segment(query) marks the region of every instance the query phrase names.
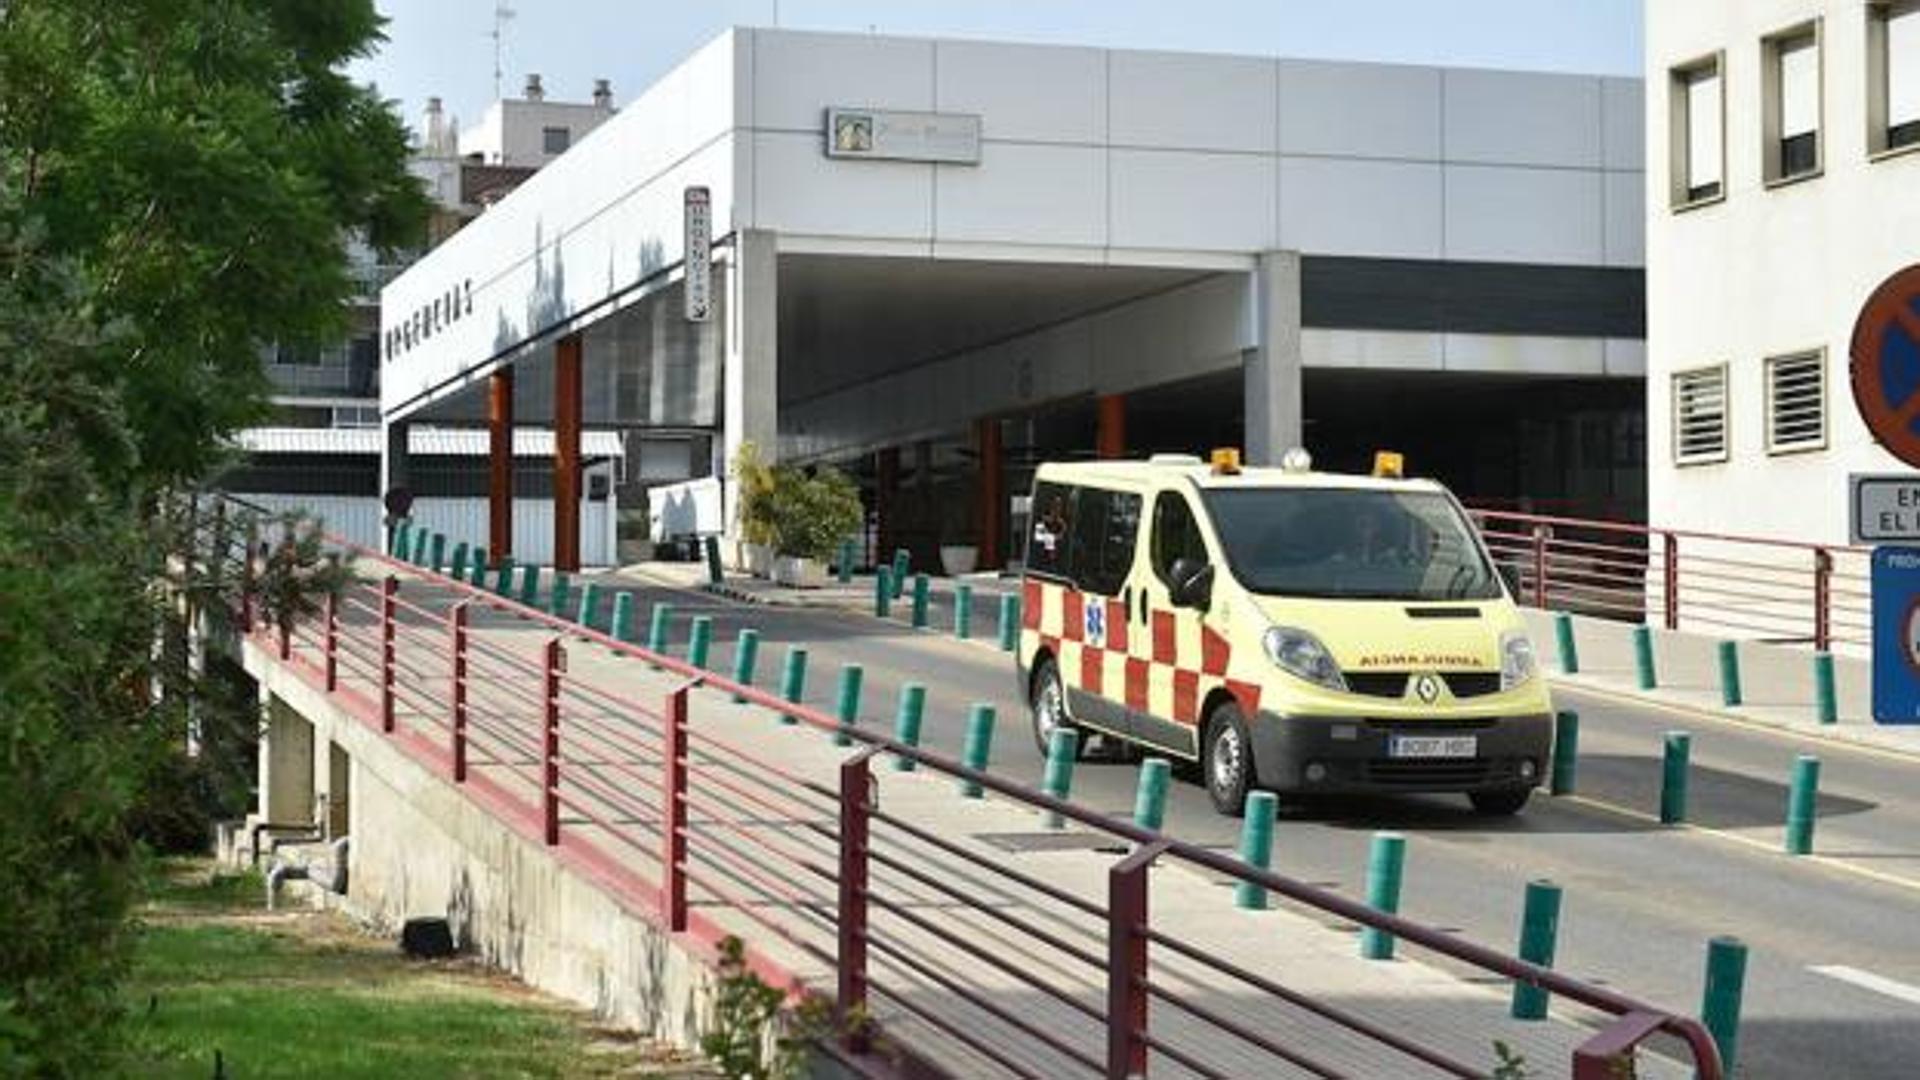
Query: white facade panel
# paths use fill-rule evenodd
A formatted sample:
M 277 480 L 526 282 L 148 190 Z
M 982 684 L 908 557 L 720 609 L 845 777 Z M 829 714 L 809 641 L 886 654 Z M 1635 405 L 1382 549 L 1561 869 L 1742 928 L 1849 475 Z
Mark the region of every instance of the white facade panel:
M 1626 172 L 1606 172 L 1603 177 L 1605 244 L 1604 259 L 1606 266 L 1635 267 L 1644 265 L 1646 225 L 1646 192 L 1643 174 Z
M 1279 135 L 1282 154 L 1420 160 L 1438 160 L 1441 153 L 1441 71 L 1436 68 L 1284 59 L 1279 62 Z
M 1441 166 L 1432 163 L 1288 158 L 1281 159 L 1279 247 L 1319 254 L 1431 259 L 1442 257 L 1443 216 Z M 1353 212 L 1356 206 L 1367 207 L 1366 213 Z
M 755 200 L 757 225 L 780 232 L 837 234 L 889 239 L 928 240 L 932 232 L 933 165 L 919 163 L 830 159 L 823 154 L 819 135 L 763 132 L 754 135 L 756 169 Z
M 790 31 L 752 31 L 753 126 L 760 129 L 815 132 L 816 148 L 823 148 L 825 109 L 830 106 L 918 111 L 933 111 L 933 42 L 872 35 L 831 34 Z
M 1449 371 L 1552 376 L 1595 376 L 1605 374 L 1604 339 L 1450 333 L 1444 336 L 1444 368 Z
M 1600 79 L 1501 71 L 1449 70 L 1444 74 L 1445 126 L 1445 152 L 1448 162 L 1539 165 L 1575 168 L 1598 168 L 1601 164 L 1601 83 Z
M 1271 59 L 1154 52 L 1116 51 L 1110 53 L 1111 139 L 1116 146 L 1176 148 L 1273 154 L 1276 150 L 1277 63 Z
M 1100 147 L 990 144 L 984 148 L 982 168 L 939 167 L 935 175 L 936 237 L 941 240 L 1000 240 L 1017 236 L 1032 243 L 1098 246 L 1105 244 L 1107 205 L 1107 151 Z
M 274 512 L 303 511 L 321 518 L 325 532 L 372 551 L 383 550 L 384 509 L 378 496 L 331 496 L 247 493 L 240 497 Z M 483 543 L 489 528 L 489 505 L 485 498 L 422 498 L 415 500 L 411 517 L 417 526 L 449 536 L 449 548 L 457 542 Z M 514 556 L 518 564 L 551 565 L 553 549 L 553 512 L 551 500 L 518 499 L 514 501 Z M 616 502 L 588 500 L 581 503 L 581 561 L 588 566 L 613 566 Z
M 1601 174 L 1585 171 L 1447 165 L 1446 170 L 1446 257 L 1450 259 L 1597 265 L 1603 261 Z
M 1005 140 L 1098 144 L 1106 142 L 1106 53 L 1100 49 L 1033 46 L 980 42 L 946 41 L 936 43 L 937 73 L 935 111 L 978 115 L 983 118 L 982 136 L 986 141 Z
M 1115 150 L 1111 152 L 1111 244 L 1125 247 L 1214 250 L 1255 252 L 1275 246 L 1276 159 L 1266 156 L 1199 152 Z
M 1443 334 L 1402 331 L 1354 330 L 1304 327 L 1301 332 L 1303 363 L 1307 367 L 1332 369 L 1441 370 L 1444 362 Z

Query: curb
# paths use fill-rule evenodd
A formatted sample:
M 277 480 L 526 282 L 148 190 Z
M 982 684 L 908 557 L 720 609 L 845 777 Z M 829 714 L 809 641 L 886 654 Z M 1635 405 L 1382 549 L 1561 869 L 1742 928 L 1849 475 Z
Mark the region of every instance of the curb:
M 1840 729 L 1810 725 L 1803 727 L 1737 712 L 1733 712 L 1666 700 L 1656 696 L 1576 680 L 1555 672 L 1549 672 L 1548 678 L 1555 688 L 1588 694 L 1623 705 L 1658 709 L 1781 736 L 1794 737 L 1850 749 L 1877 753 L 1920 762 L 1920 749 L 1887 745 Z

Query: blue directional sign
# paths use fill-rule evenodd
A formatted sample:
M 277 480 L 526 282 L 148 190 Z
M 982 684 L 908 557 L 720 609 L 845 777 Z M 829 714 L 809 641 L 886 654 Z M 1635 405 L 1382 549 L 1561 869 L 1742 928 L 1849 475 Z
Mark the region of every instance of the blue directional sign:
M 1871 577 L 1872 611 L 1872 708 L 1875 721 L 1884 724 L 1920 724 L 1920 547 L 1880 546 L 1873 549 Z

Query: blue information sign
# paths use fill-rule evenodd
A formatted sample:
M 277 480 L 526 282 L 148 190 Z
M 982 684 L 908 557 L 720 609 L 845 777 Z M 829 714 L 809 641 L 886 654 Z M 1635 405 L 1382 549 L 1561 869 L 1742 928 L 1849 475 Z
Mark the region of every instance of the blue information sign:
M 1873 550 L 1871 579 L 1872 609 L 1872 707 L 1875 721 L 1885 724 L 1920 724 L 1920 547 L 1878 546 Z

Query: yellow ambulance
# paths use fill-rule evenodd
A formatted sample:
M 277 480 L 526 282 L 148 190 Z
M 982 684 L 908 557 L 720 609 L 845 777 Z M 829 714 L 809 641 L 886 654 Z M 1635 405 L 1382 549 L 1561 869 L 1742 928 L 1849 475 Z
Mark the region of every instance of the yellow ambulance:
M 1077 730 L 1082 751 L 1092 735 L 1196 763 L 1216 808 L 1238 815 L 1251 788 L 1287 793 L 1459 792 L 1488 815 L 1517 813 L 1546 769 L 1552 740 L 1551 703 L 1521 618 L 1479 535 L 1453 496 L 1437 482 L 1399 478 L 1397 458 L 1384 454 L 1374 477 L 1315 473 L 1304 451 L 1295 449 L 1275 468 L 1241 468 L 1233 451 L 1216 452 L 1210 464 L 1188 455 L 1157 455 L 1149 460 L 1042 465 L 1037 473 L 1028 516 L 1017 671 L 1043 755 L 1057 729 Z

